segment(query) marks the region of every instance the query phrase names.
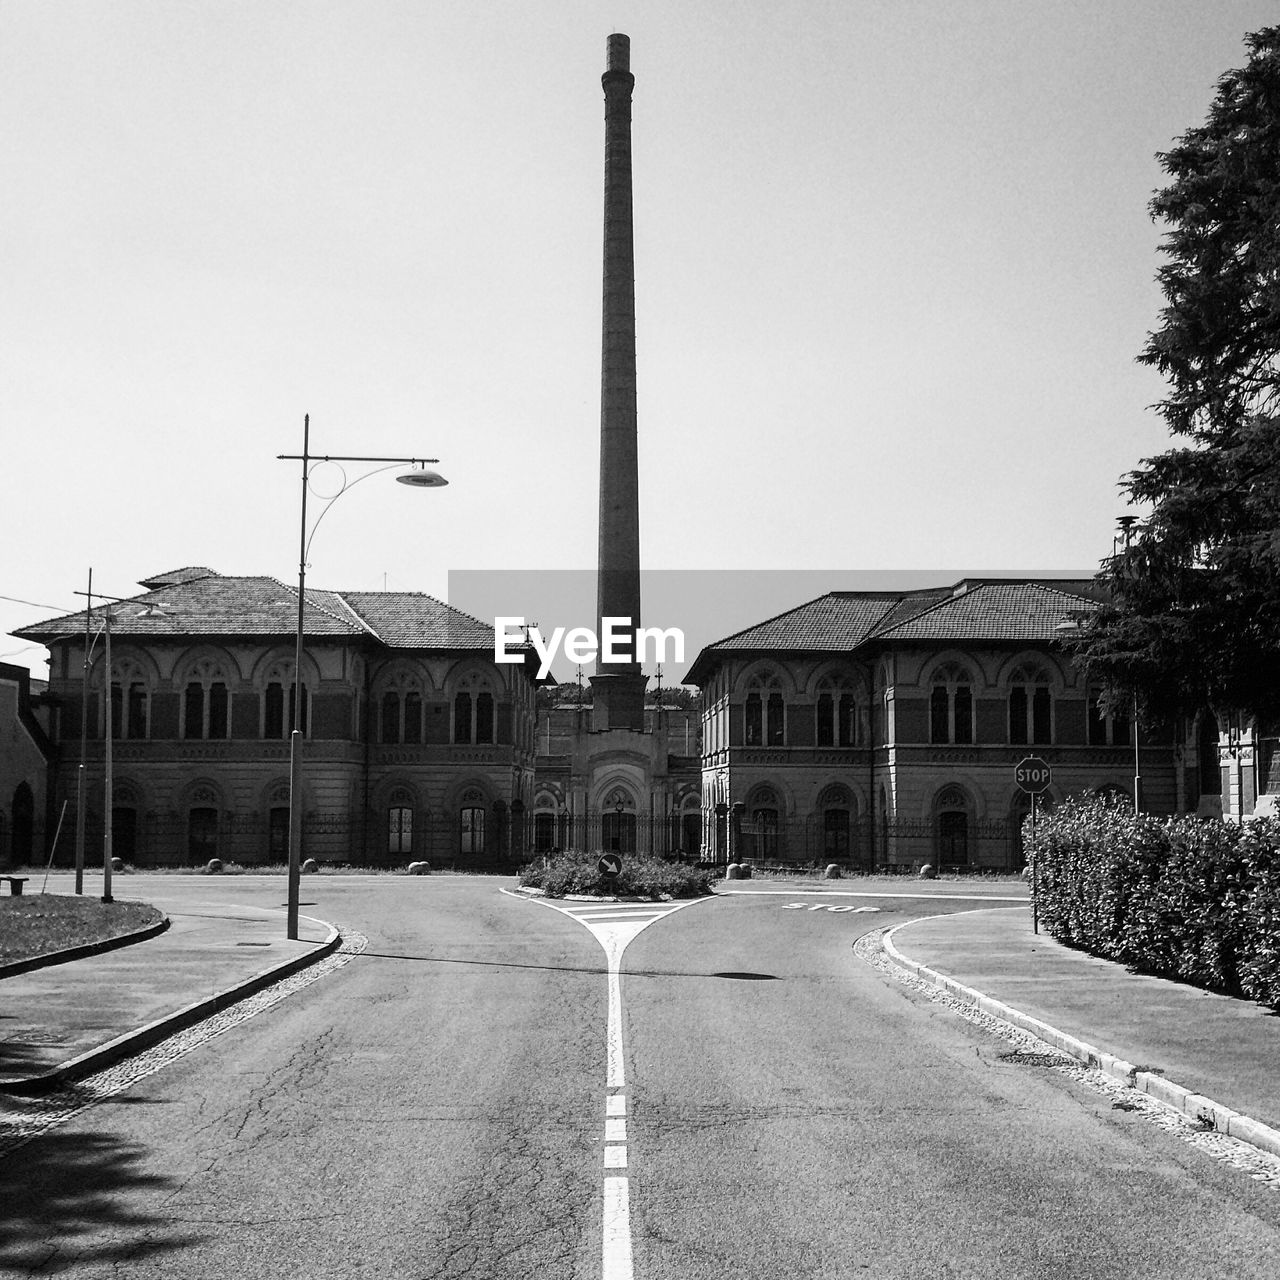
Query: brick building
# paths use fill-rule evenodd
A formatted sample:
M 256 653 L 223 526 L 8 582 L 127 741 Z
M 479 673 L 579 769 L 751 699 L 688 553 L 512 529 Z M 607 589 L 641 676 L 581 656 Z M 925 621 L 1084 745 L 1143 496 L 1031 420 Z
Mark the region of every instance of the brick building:
M 1084 791 L 1132 794 L 1137 772 L 1145 810 L 1221 813 L 1215 725 L 1206 717 L 1187 733 L 1135 739 L 1129 716 L 1101 714 L 1096 691 L 1085 686 L 1062 643 L 1065 630 L 1097 606 L 1091 583 L 1028 579 L 1014 581 L 968 580 L 932 591 L 831 593 L 710 645 L 698 656 L 686 680 L 703 689 L 702 810 L 703 846 L 719 859 L 847 862 L 866 867 L 954 866 L 1012 868 L 1022 865 L 1021 827 L 1031 803 L 1012 778 L 1015 763 L 1033 753 L 1051 764 L 1054 777 L 1045 804 Z
M 308 591 L 304 613 L 305 647 L 301 722 L 305 737 L 303 856 L 325 861 L 403 864 L 412 858 L 482 865 L 521 857 L 533 775 L 534 685 L 524 665 L 494 664 L 492 627 L 425 595 L 413 593 Z M 115 853 L 136 865 L 202 862 L 213 856 L 250 864 L 286 859 L 297 591 L 269 577 L 225 577 L 208 569 L 191 568 L 147 579 L 144 594 L 112 606 L 113 831 Z M 83 696 L 86 617 L 82 612 L 28 627 L 15 634 L 49 646 L 52 755 L 49 808 L 75 796 L 83 712 L 87 738 L 89 846 L 102 847 L 106 650 L 95 610 L 86 702 Z

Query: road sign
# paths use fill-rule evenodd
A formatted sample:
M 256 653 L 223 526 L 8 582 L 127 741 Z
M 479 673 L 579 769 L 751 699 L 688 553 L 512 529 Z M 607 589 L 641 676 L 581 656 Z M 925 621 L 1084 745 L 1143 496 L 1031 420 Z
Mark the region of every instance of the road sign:
M 1049 787 L 1052 776 L 1051 768 L 1042 758 L 1035 756 L 1028 756 L 1015 765 L 1014 776 L 1015 782 L 1022 791 L 1033 795 L 1042 793 Z
M 622 866 L 622 859 L 620 855 L 615 853 L 609 853 L 600 858 L 597 865 L 599 873 L 604 876 L 612 878 L 620 873 Z

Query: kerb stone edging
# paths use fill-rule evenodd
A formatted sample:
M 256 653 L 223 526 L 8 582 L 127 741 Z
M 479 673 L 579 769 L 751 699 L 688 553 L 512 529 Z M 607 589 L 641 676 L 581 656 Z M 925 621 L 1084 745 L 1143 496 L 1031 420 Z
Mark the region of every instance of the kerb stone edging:
M 19 1080 L 0 1081 L 0 1092 L 15 1094 L 37 1094 L 49 1091 L 141 1051 L 264 988 L 290 976 L 328 956 L 341 945 L 342 937 L 335 925 L 317 919 L 329 932 L 325 939 L 312 950 L 262 970 L 248 979 L 196 1001 L 65 1062 L 43 1074 Z
M 85 958 L 153 938 L 170 927 L 170 920 L 166 915 L 160 921 L 141 929 L 97 941 L 46 953 L 23 960 L 0 965 L 0 980 L 49 966 Z
M 962 1001 L 1033 1034 L 1064 1053 L 1222 1133 L 1280 1157 L 1280 1131 L 1177 1084 L 1154 1071 L 1138 1067 L 1128 1061 L 1066 1033 L 908 957 L 898 950 L 891 939 L 899 930 L 928 919 L 938 919 L 961 912 L 921 918 L 896 925 L 885 933 L 880 941 L 885 954 L 896 966 Z

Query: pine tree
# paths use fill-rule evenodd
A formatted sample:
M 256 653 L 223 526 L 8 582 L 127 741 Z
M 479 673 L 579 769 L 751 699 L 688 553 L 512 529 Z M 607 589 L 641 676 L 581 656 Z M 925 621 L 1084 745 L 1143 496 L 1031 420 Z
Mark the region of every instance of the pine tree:
M 1148 719 L 1166 719 L 1208 706 L 1273 721 L 1280 712 L 1280 26 L 1248 35 L 1249 62 L 1222 77 L 1205 124 L 1188 132 L 1159 160 L 1172 180 L 1150 201 L 1152 216 L 1168 225 L 1158 279 L 1167 303 L 1138 360 L 1165 375 L 1169 391 L 1156 407 L 1182 446 L 1144 461 L 1121 482 L 1132 504 L 1151 510 L 1126 547 L 1105 564 L 1098 578 L 1113 600 L 1088 624 L 1078 654 L 1090 678 L 1102 682 L 1115 704 L 1137 695 Z

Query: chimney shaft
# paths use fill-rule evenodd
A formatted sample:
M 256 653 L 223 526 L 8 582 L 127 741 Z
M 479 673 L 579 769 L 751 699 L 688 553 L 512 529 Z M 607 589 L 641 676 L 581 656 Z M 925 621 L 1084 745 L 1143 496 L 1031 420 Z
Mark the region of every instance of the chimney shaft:
M 603 299 L 598 570 L 598 633 L 603 641 L 605 618 L 629 618 L 634 660 L 634 629 L 640 625 L 640 579 L 631 136 L 631 106 L 634 78 L 629 69 L 630 42 L 628 36 L 614 33 L 608 40 L 607 69 L 602 77 L 605 100 L 605 186 L 603 256 Z M 592 683 L 595 729 L 644 729 L 644 677 L 637 661 L 625 664 L 599 662 Z

